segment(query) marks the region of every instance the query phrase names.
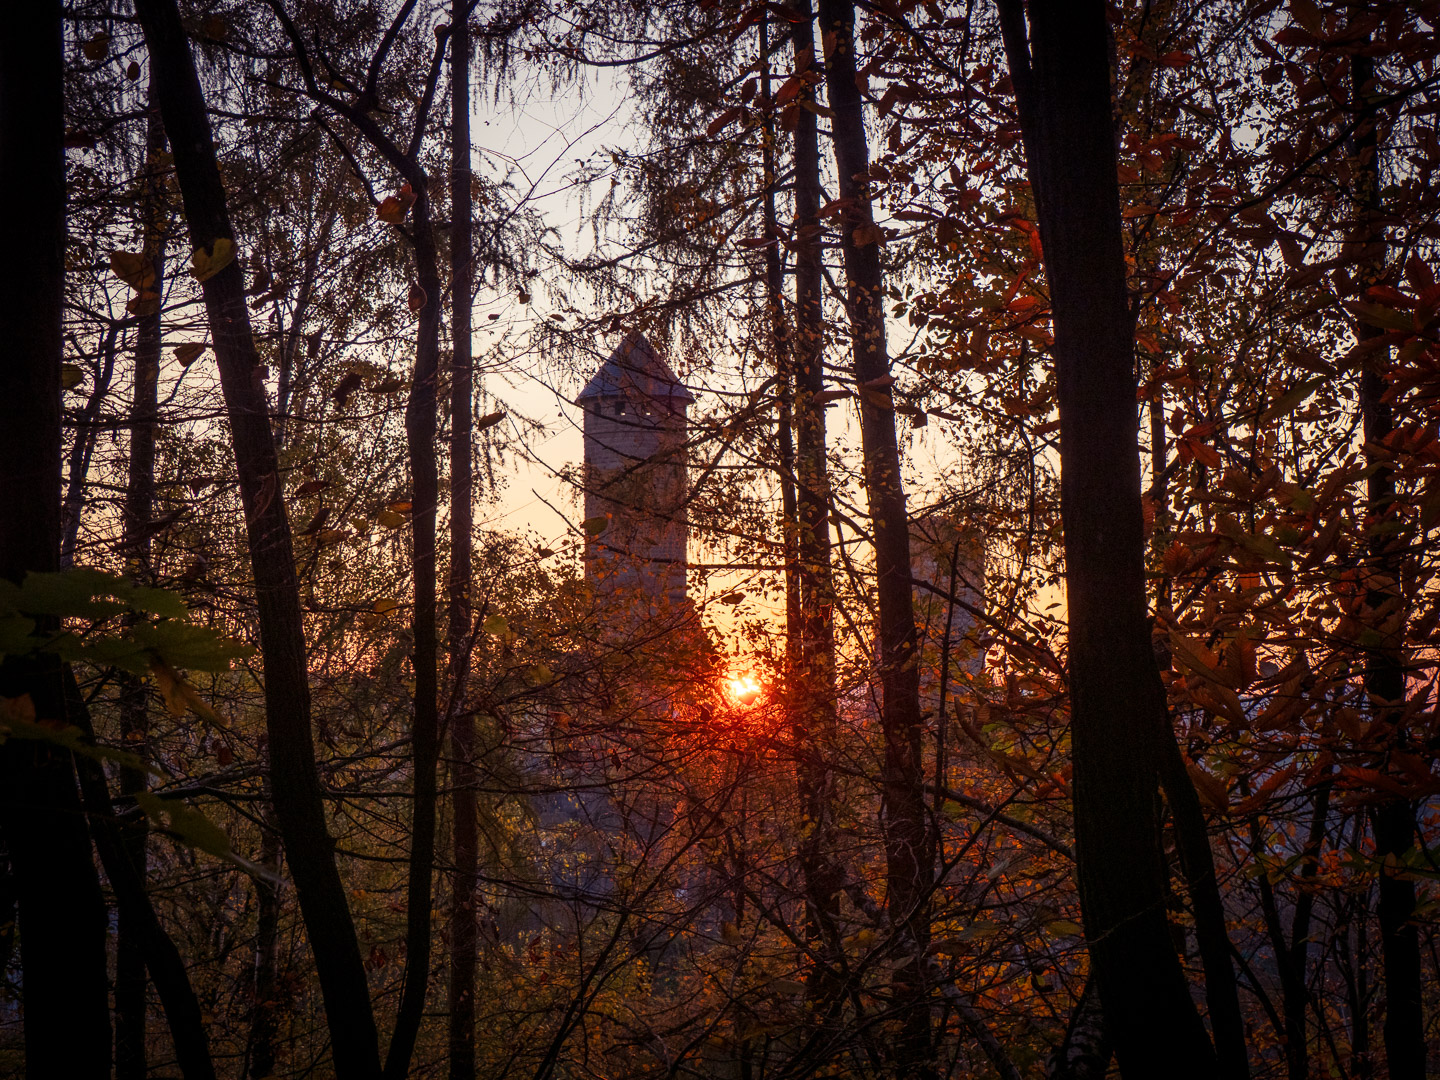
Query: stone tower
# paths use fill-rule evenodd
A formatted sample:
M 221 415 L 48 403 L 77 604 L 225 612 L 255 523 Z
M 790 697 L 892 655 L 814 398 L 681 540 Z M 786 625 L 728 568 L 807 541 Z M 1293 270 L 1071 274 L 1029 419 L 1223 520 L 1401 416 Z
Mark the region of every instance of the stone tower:
M 586 577 L 603 593 L 625 593 L 677 605 L 685 602 L 687 533 L 685 501 L 688 487 L 685 454 L 688 406 L 695 400 L 643 334 L 630 332 L 584 387 L 576 402 L 583 408 L 585 512 L 587 522 Z

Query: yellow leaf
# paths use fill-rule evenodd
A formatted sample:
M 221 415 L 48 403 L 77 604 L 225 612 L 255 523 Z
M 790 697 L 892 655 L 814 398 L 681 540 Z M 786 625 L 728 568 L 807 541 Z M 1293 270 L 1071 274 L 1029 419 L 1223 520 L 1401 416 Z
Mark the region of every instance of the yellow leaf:
M 406 518 L 401 514 L 391 510 L 385 509 L 375 516 L 377 523 L 386 528 L 394 529 L 406 523 Z
M 214 242 L 209 251 L 199 247 L 191 254 L 192 273 L 196 280 L 202 282 L 208 280 L 234 262 L 236 253 L 233 241 L 225 237 L 219 237 Z
M 188 709 L 218 727 L 225 727 L 220 718 L 200 696 L 197 690 L 167 663 L 157 658 L 151 662 L 151 671 L 168 710 L 173 717 L 182 717 Z
M 79 366 L 72 363 L 63 363 L 61 367 L 61 383 L 64 390 L 72 390 L 83 382 L 83 371 Z
M 144 253 L 125 251 L 113 251 L 110 255 L 110 267 L 117 277 L 136 290 L 143 290 L 151 288 L 155 281 L 154 261 Z
M 384 614 L 397 609 L 400 605 L 398 600 L 391 598 L 383 598 L 375 601 L 373 605 L 373 611 L 378 614 Z

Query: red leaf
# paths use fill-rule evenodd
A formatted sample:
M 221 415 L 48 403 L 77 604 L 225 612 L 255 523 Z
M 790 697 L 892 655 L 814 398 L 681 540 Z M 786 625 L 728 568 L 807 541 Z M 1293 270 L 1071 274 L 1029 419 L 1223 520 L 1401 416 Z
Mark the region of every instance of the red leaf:
M 739 106 L 732 106 L 719 114 L 707 127 L 705 136 L 712 138 L 733 121 L 742 115 L 744 110 Z

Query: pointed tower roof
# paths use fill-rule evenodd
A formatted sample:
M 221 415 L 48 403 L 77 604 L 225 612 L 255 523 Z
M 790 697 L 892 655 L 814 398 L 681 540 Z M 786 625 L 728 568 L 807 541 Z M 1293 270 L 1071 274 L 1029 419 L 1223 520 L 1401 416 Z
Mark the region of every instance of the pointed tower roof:
M 576 400 L 582 402 L 592 398 L 618 396 L 636 392 L 652 399 L 669 399 L 692 403 L 696 400 L 644 335 L 633 331 L 628 333 L 611 355 L 586 384 Z

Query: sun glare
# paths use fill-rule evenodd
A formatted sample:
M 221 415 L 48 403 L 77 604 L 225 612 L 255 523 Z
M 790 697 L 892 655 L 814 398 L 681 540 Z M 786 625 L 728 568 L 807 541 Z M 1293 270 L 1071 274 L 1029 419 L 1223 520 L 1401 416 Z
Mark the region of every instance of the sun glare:
M 741 705 L 749 705 L 753 703 L 762 695 L 763 687 L 756 677 L 747 673 L 732 675 L 727 681 L 728 693 L 732 700 Z

